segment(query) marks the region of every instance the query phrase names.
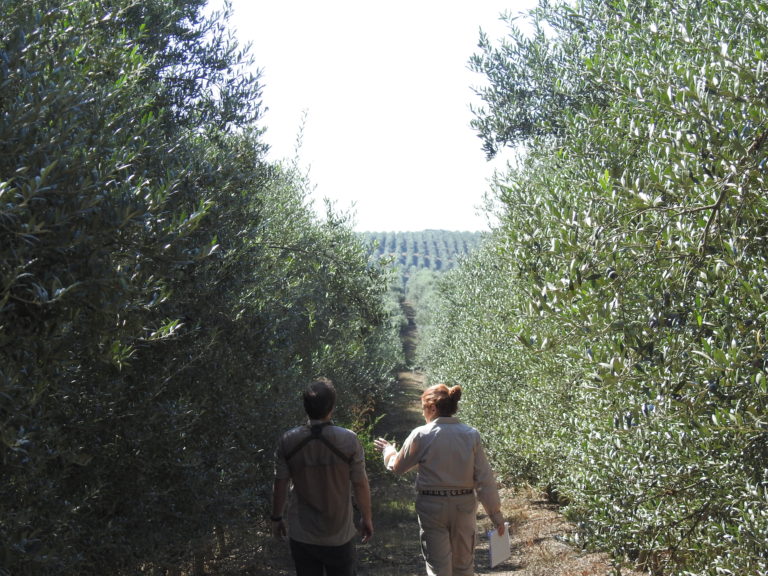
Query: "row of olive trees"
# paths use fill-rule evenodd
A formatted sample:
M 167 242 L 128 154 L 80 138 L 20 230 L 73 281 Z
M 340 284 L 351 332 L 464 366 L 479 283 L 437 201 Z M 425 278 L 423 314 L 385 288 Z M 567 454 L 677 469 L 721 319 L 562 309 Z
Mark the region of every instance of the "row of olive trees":
M 765 574 L 768 569 L 768 400 L 766 335 L 768 302 L 768 198 L 765 181 L 768 158 L 768 15 L 763 4 L 748 2 L 584 1 L 575 6 L 542 4 L 532 14 L 532 34 L 524 35 L 511 24 L 509 37 L 496 47 L 484 37 L 471 65 L 489 79 L 474 121 L 489 155 L 504 146 L 525 145 L 525 156 L 498 184 L 502 223 L 483 249 L 441 285 L 442 299 L 432 309 L 433 327 L 427 332 L 421 360 L 437 378 L 459 381 L 468 386 L 466 414 L 488 434 L 491 452 L 507 473 L 542 483 L 571 504 L 568 509 L 589 542 L 641 563 L 652 574 Z
M 400 273 L 404 288 L 412 276 L 419 270 L 423 269 L 441 272 L 457 266 L 460 260 L 480 244 L 482 237 L 482 232 L 468 232 L 437 230 L 427 230 L 418 232 L 366 232 L 361 234 L 364 241 L 369 247 L 372 261 L 377 262 L 383 259 L 392 260 L 392 264 Z
M 341 389 L 340 417 L 352 421 L 387 379 L 400 351 L 385 302 L 389 279 L 367 263 L 367 251 L 344 219 L 331 214 L 321 223 L 307 203 L 307 183 L 295 165 L 267 164 L 259 127 L 261 98 L 259 78 L 246 72 L 248 58 L 227 35 L 225 14 L 204 15 L 204 0 L 151 2 L 67 0 L 0 0 L 0 567 L 0 575 L 132 573 L 178 566 L 200 550 L 211 533 L 227 534 L 254 523 L 266 506 L 273 441 L 280 429 L 302 417 L 296 390 L 307 378 L 327 374 Z

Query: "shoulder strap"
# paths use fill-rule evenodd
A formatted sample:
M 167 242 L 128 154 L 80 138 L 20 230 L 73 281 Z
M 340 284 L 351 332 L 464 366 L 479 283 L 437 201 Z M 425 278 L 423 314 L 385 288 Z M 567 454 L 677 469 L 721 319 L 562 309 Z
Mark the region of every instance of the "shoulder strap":
M 342 451 L 326 438 L 322 434 L 323 428 L 331 424 L 329 421 L 321 424 L 317 424 L 310 427 L 310 435 L 301 440 L 290 452 L 285 455 L 285 460 L 288 461 L 311 441 L 316 440 L 320 440 L 337 456 L 348 464 L 351 464 L 353 459 L 353 455 L 347 456 Z
M 314 439 L 312 435 L 306 437 L 301 441 L 289 452 L 284 454 L 285 460 L 288 461 L 310 441 Z
M 318 438 L 340 458 L 344 461 L 350 466 L 353 460 L 353 455 L 346 456 L 341 450 L 326 438 L 321 436 Z

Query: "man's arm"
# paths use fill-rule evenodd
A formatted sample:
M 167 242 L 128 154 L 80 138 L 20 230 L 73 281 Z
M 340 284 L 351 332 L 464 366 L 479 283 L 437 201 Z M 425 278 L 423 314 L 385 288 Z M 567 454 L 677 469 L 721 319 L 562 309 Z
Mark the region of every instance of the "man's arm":
M 363 544 L 369 541 L 373 534 L 372 511 L 370 489 L 367 475 L 363 475 L 360 479 L 352 483 L 355 500 L 361 513 L 362 519 L 361 524 L 362 540 Z
M 283 517 L 283 513 L 287 496 L 290 479 L 286 478 L 285 479 L 275 478 L 273 485 L 273 492 L 271 524 L 273 536 L 278 539 L 283 540 L 287 537 L 287 533 Z

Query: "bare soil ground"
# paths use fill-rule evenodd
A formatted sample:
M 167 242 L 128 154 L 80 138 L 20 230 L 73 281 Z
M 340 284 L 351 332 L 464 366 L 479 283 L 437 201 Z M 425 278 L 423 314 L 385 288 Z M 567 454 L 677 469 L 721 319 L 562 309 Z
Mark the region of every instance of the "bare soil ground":
M 475 575 L 516 576 L 642 576 L 642 572 L 614 565 L 606 554 L 584 552 L 568 543 L 568 535 L 574 533 L 574 527 L 563 518 L 556 506 L 535 490 L 527 489 L 501 489 L 503 512 L 510 525 L 512 556 L 494 569 L 489 567 L 487 531 L 491 525 L 481 506 L 478 512 L 478 546 L 476 552 Z M 369 462 L 367 467 L 371 484 L 375 533 L 371 543 L 358 546 L 359 576 L 422 576 L 426 574 L 418 542 L 418 526 L 414 509 L 413 476 L 398 477 L 384 470 L 379 460 Z M 244 538 L 229 542 L 225 550 L 220 550 L 196 574 L 287 576 L 294 574 L 287 545 L 271 539 L 265 525 L 257 526 Z M 405 372 L 400 374 L 398 388 L 389 403 L 381 408 L 383 415 L 374 429 L 375 436 L 384 436 L 400 445 L 410 431 L 423 423 L 420 407 L 420 395 L 424 385 L 419 373 Z
M 485 534 L 492 526 L 481 506 L 478 512 L 478 547 L 476 551 L 475 573 L 479 575 L 522 576 L 642 576 L 641 572 L 615 566 L 606 554 L 587 553 L 569 544 L 568 536 L 574 532 L 574 527 L 565 520 L 555 504 L 549 503 L 544 495 L 531 488 L 501 490 L 503 514 L 510 524 L 512 555 L 508 560 L 493 568 L 489 568 L 488 541 Z M 413 576 L 426 574 L 418 543 L 418 528 L 414 508 L 413 477 L 396 477 L 383 471 L 378 461 L 368 465 L 371 478 L 376 532 L 374 541 L 369 546 L 361 547 L 361 575 Z M 399 375 L 399 389 L 387 407 L 381 408 L 385 415 L 376 426 L 375 435 L 394 439 L 399 446 L 413 428 L 424 423 L 420 408 L 420 395 L 425 385 L 419 373 L 405 372 Z

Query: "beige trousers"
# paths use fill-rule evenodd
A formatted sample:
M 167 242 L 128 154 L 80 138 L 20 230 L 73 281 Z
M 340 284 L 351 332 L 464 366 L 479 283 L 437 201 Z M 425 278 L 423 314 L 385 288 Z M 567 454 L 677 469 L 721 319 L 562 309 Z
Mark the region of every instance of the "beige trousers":
M 474 553 L 476 533 L 476 517 L 477 503 L 474 494 L 455 496 L 431 496 L 418 494 L 416 500 L 416 508 L 420 529 L 421 548 L 428 576 L 474 576 Z

